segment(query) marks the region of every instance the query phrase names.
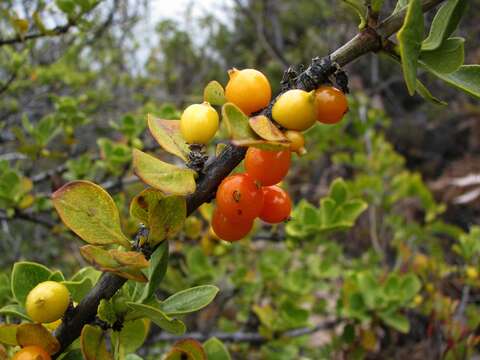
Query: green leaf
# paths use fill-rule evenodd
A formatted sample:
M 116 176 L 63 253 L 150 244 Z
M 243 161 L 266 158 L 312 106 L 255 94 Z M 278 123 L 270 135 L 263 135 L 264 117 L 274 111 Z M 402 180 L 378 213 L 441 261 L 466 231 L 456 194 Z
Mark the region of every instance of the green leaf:
M 159 119 L 148 113 L 147 121 L 149 130 L 154 138 L 165 151 L 177 156 L 186 162 L 188 158 L 189 148 L 182 135 L 180 129 L 180 120 L 169 120 Z
M 448 104 L 446 102 L 439 99 L 432 95 L 431 93 L 420 80 L 417 79 L 417 90 L 418 94 L 424 98 L 425 100 L 429 101 L 434 104 L 444 106 Z
M 164 312 L 169 315 L 176 315 L 189 313 L 200 310 L 209 304 L 215 297 L 219 290 L 216 286 L 210 285 L 203 285 L 180 291 L 174 294 L 161 303 L 161 307 Z
M 129 314 L 130 317 L 139 317 L 137 316 L 148 318 L 164 330 L 176 335 L 180 335 L 185 334 L 186 328 L 183 322 L 177 319 L 173 319 L 168 316 L 161 310 L 155 307 L 143 304 L 139 304 L 131 302 L 127 302 L 128 306 L 134 311 Z
M 130 215 L 135 218 L 142 222 L 148 226 L 149 218 L 149 213 L 159 202 L 165 195 L 161 191 L 151 188 L 147 188 L 142 191 L 133 198 L 130 205 Z
M 110 301 L 105 299 L 101 299 L 97 311 L 97 317 L 101 320 L 107 323 L 111 326 L 117 321 L 117 318 L 114 306 L 113 305 Z
M 222 107 L 222 121 L 225 123 L 230 139 L 235 140 L 254 140 L 259 139 L 252 130 L 249 125 L 248 118 L 237 106 L 232 103 L 225 103 Z
M 366 9 L 362 0 L 341 0 L 345 3 L 356 12 L 360 19 L 359 29 L 365 27 L 366 23 Z
M 406 303 L 407 302 L 410 301 L 417 294 L 421 287 L 421 283 L 417 276 L 412 273 L 407 275 L 402 279 L 401 286 L 401 291 L 402 297 Z
M 204 89 L 204 93 L 203 94 L 204 100 L 212 105 L 215 105 L 222 106 L 226 101 L 224 89 L 221 84 L 217 81 L 213 80 L 215 81 L 210 81 Z
M 388 312 L 380 312 L 378 314 L 380 318 L 384 323 L 393 328 L 403 333 L 408 333 L 410 329 L 410 327 L 409 320 L 403 315 L 399 313 L 395 312 L 396 313 Z
M 108 351 L 106 345 L 106 339 L 104 331 L 100 327 L 86 324 L 83 328 L 80 337 L 80 342 L 82 354 L 85 360 L 113 360 L 112 355 Z
M 116 243 L 128 248 L 130 247 L 130 242 L 122 232 L 119 213 L 114 201 L 104 189 L 97 185 L 91 182 L 82 180 L 70 182 L 58 189 L 52 196 L 53 203 L 64 224 L 68 227 L 87 243 L 104 245 Z
M 58 270 L 55 271 L 54 270 L 48 280 L 50 280 L 56 282 L 61 282 L 65 280 L 64 276 L 62 272 Z
M 442 45 L 435 50 L 429 51 L 422 51 L 420 55 L 420 60 L 423 66 L 433 69 L 435 72 L 444 73 L 451 73 L 457 70 L 464 63 L 464 39 L 459 37 L 446 39 L 442 44 Z
M 436 76 L 444 81 L 448 84 L 476 98 L 480 98 L 480 65 L 463 65 L 456 71 L 452 73 L 448 74 L 444 74 L 436 72 L 433 69 L 427 68 L 426 69 Z
M 163 240 L 168 239 L 176 235 L 183 227 L 187 214 L 186 197 L 176 196 L 168 196 L 163 198 L 149 211 L 148 218 L 149 230 L 148 243 L 153 247 Z
M 38 284 L 49 279 L 51 272 L 48 268 L 40 264 L 31 262 L 18 262 L 14 264 L 11 277 L 11 287 L 12 293 L 15 298 L 20 304 L 24 305 L 28 293 Z
M 410 0 L 404 22 L 402 27 L 397 34 L 397 38 L 398 38 L 404 78 L 410 95 L 414 95 L 416 88 L 416 83 L 418 60 L 421 48 L 421 41 L 423 40 L 424 32 L 424 18 L 422 8 L 421 0 Z
M 347 199 L 348 193 L 347 187 L 343 179 L 339 178 L 338 178 L 334 180 L 330 186 L 329 196 L 339 205 L 343 204 Z
M 398 0 L 396 4 L 396 6 L 392 14 L 394 14 L 398 12 L 404 8 L 407 7 L 408 3 L 408 0 Z
M 73 13 L 75 9 L 75 4 L 73 0 L 55 0 L 55 3 L 60 10 L 66 14 L 69 15 L 73 14 Z
M 148 320 L 142 319 L 138 319 L 133 321 L 125 321 L 120 332 L 113 332 L 112 336 L 114 337 L 117 336 L 126 353 L 134 352 L 142 346 L 148 334 Z
M 374 13 L 378 14 L 382 8 L 384 3 L 384 0 L 372 0 L 371 5 L 373 13 Z
M 0 343 L 2 344 L 16 346 L 18 345 L 17 338 L 16 340 L 17 330 L 19 325 L 15 324 L 0 324 Z
M 215 337 L 210 338 L 210 339 L 203 343 L 203 346 L 206 353 L 207 357 L 208 360 L 231 360 L 231 357 L 226 347 L 220 340 Z
M 187 195 L 193 193 L 196 187 L 195 180 L 196 173 L 192 170 L 188 169 L 182 169 L 170 164 L 164 162 L 150 155 L 136 149 L 133 149 L 133 167 L 136 174 L 140 179 L 149 185 L 167 194 L 180 195 Z
M 7 316 L 11 316 L 15 317 L 29 321 L 32 321 L 28 315 L 27 315 L 24 307 L 16 304 L 10 304 L 0 308 L 0 315 Z
M 354 199 L 347 202 L 341 207 L 342 222 L 350 223 L 352 227 L 357 217 L 367 209 L 368 205 L 365 201 L 358 199 Z
M 126 356 L 125 360 L 143 360 L 143 358 L 135 354 L 130 354 L 126 355 Z
M 169 255 L 168 246 L 168 242 L 161 243 L 153 253 L 150 259 L 150 263 L 149 267 L 147 271 L 148 282 L 145 288 L 141 301 L 146 301 L 152 297 L 159 286 L 166 273 L 168 265 L 168 259 Z
M 80 349 L 74 349 L 76 350 L 71 350 L 66 353 L 61 359 L 62 360 L 84 360 L 82 353 Z
M 454 32 L 458 25 L 462 16 L 465 12 L 468 4 L 468 0 L 447 0 L 441 7 L 436 14 L 433 20 L 428 37 L 422 42 L 422 50 L 435 50 L 441 46 L 445 39 L 447 39 Z
M 63 284 L 67 287 L 74 302 L 75 302 L 79 303 L 88 293 L 93 287 L 94 284 L 92 282 L 89 278 L 83 278 L 82 280 L 76 281 L 63 281 L 62 284 Z
M 76 282 L 81 282 L 86 278 L 90 280 L 93 285 L 96 284 L 102 273 L 92 267 L 85 267 L 81 269 L 70 278 L 69 281 Z

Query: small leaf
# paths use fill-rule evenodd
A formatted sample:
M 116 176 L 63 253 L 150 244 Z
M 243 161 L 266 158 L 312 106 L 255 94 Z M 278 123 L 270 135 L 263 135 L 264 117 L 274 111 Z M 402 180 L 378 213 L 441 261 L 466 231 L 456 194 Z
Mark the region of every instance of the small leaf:
M 426 68 L 427 70 L 450 85 L 476 98 L 480 98 L 480 65 L 463 65 L 456 71 L 452 73 L 448 74 L 443 74 L 436 72 L 432 69 Z
M 144 294 L 141 300 L 146 301 L 152 297 L 159 286 L 162 280 L 166 273 L 168 265 L 168 258 L 169 254 L 168 249 L 168 242 L 161 243 L 153 253 L 150 259 L 150 265 L 147 271 L 148 275 L 148 282 L 145 288 Z
M 448 104 L 444 101 L 443 101 L 432 95 L 430 91 L 426 88 L 424 84 L 417 79 L 417 91 L 420 96 L 426 100 L 429 101 L 434 104 L 444 106 Z
M 55 207 L 63 222 L 73 231 L 86 242 L 92 244 L 99 244 L 103 245 L 117 243 L 129 249 L 130 243 L 121 230 L 119 212 L 113 200 L 105 190 L 92 182 L 82 180 L 68 183 L 56 191 L 52 196 L 52 200 Z
M 207 357 L 208 360 L 231 360 L 231 357 L 226 347 L 220 340 L 215 337 L 212 337 L 203 344 L 204 349 L 206 353 Z
M 28 321 L 32 321 L 28 315 L 27 315 L 24 307 L 16 304 L 10 304 L 0 308 L 0 315 L 17 317 L 18 318 L 23 319 Z
M 36 345 L 41 347 L 46 350 L 50 354 L 54 354 L 60 350 L 60 343 L 43 325 L 39 324 L 33 324 L 25 323 L 18 326 L 16 337 L 17 341 L 20 346 Z
M 122 265 L 135 267 L 136 268 L 146 268 L 150 265 L 148 261 L 142 253 L 134 251 L 123 251 L 112 249 L 108 251 L 113 257 L 113 259 Z
M 78 281 L 65 281 L 61 282 L 66 286 L 70 293 L 71 298 L 72 296 L 73 301 L 79 303 L 88 293 L 93 287 L 94 284 L 92 282 L 89 278 L 84 278 Z
M 107 323 L 111 326 L 117 321 L 117 318 L 115 309 L 113 305 L 110 301 L 105 299 L 101 299 L 97 311 L 97 317 L 101 320 Z
M 215 81 L 210 81 L 204 89 L 204 93 L 203 94 L 204 100 L 212 105 L 222 106 L 226 101 L 224 89 L 221 84 L 217 81 L 213 80 Z
M 123 346 L 125 352 L 128 353 L 134 352 L 141 347 L 144 343 L 148 334 L 149 325 L 149 320 L 141 319 L 131 321 L 125 321 L 120 332 L 113 332 L 113 337 L 118 336 L 120 344 Z
M 412 273 L 407 275 L 402 279 L 401 288 L 401 292 L 403 299 L 407 302 L 411 300 L 417 294 L 421 287 L 421 283 L 417 276 Z
M 80 343 L 82 354 L 85 360 L 113 360 L 113 357 L 108 352 L 106 345 L 105 333 L 103 331 L 100 327 L 86 324 L 83 328 L 80 337 Z
M 363 28 L 366 24 L 366 10 L 364 5 L 362 1 L 360 0 L 341 0 L 345 3 L 356 12 L 360 19 L 360 21 L 359 28 Z
M 381 312 L 380 311 L 379 316 L 384 323 L 393 328 L 403 333 L 408 333 L 410 329 L 410 327 L 409 320 L 403 315 L 399 313 L 385 312 Z
M 130 205 L 130 215 L 136 218 L 144 223 L 148 225 L 149 210 L 150 212 L 158 203 L 165 195 L 160 191 L 152 188 L 147 188 L 142 191 L 133 198 Z
M 265 140 L 279 142 L 284 142 L 288 143 L 288 139 L 273 123 L 269 118 L 263 115 L 258 115 L 260 116 L 255 116 L 249 119 L 249 124 L 252 130 L 261 138 Z
M 209 304 L 215 297 L 219 290 L 216 286 L 210 285 L 203 285 L 180 291 L 174 294 L 161 303 L 161 307 L 164 312 L 169 315 L 176 315 L 190 313 L 201 309 Z
M 183 227 L 187 214 L 186 198 L 179 196 L 168 196 L 161 199 L 148 214 L 149 233 L 148 242 L 153 247 L 165 239 L 171 238 L 179 232 Z
M 237 106 L 232 103 L 225 103 L 222 108 L 222 121 L 225 123 L 230 139 L 235 140 L 246 140 L 259 139 L 252 130 L 249 125 L 248 119 L 249 120 L 248 116 L 243 113 Z
M 155 307 L 148 305 L 140 304 L 129 302 L 128 305 L 133 311 L 127 316 L 134 318 L 138 316 L 148 318 L 164 330 L 176 335 L 180 335 L 185 334 L 186 328 L 183 322 L 177 319 L 173 319 L 168 316 L 161 310 Z
M 329 197 L 330 196 L 333 200 L 334 199 L 337 204 L 338 205 L 342 204 L 347 200 L 348 190 L 347 192 L 347 187 L 343 179 L 339 178 L 336 178 L 332 183 L 330 187 Z
M 371 6 L 372 8 L 373 13 L 374 13 L 378 14 L 382 8 L 384 3 L 384 0 L 372 0 Z
M 177 156 L 186 162 L 189 151 L 188 145 L 183 138 L 180 131 L 180 120 L 169 120 L 159 119 L 148 113 L 147 121 L 149 129 L 152 135 L 162 148 L 169 153 Z
M 134 148 L 133 153 L 133 167 L 136 175 L 149 185 L 167 194 L 180 195 L 187 195 L 193 193 L 196 187 L 195 180 L 195 171 L 188 169 L 182 169 L 170 164 L 164 162 L 152 156 L 138 150 Z
M 19 345 L 16 338 L 17 332 L 19 325 L 15 324 L 0 324 L 0 343 L 2 344 L 15 346 Z
M 432 69 L 436 72 L 443 73 L 451 73 L 457 70 L 464 63 L 464 45 L 465 39 L 457 37 L 446 39 L 442 44 L 442 45 L 435 50 L 429 51 L 422 51 L 420 55 L 420 60 L 424 66 Z
M 403 72 L 406 84 L 410 95 L 414 95 L 416 88 L 416 84 L 418 60 L 421 48 L 421 41 L 423 40 L 424 32 L 424 20 L 421 1 L 419 0 L 410 0 L 404 22 L 402 27 L 397 34 L 397 36 L 399 43 Z
M 428 37 L 422 42 L 422 50 L 434 50 L 440 47 L 444 41 L 446 39 L 454 32 L 458 25 L 462 16 L 464 14 L 468 4 L 468 0 L 447 0 L 441 7 L 436 14 L 433 20 Z
M 120 276 L 133 280 L 146 283 L 147 279 L 141 271 L 141 269 L 149 265 L 144 258 L 139 257 L 137 252 L 125 252 L 125 255 L 122 255 L 122 260 L 126 263 L 130 262 L 130 264 L 123 264 L 118 261 L 118 254 L 115 249 L 108 251 L 96 246 L 87 245 L 80 248 L 80 251 L 83 257 L 90 263 L 102 271 L 113 272 Z
M 11 277 L 11 287 L 12 293 L 17 301 L 24 306 L 28 293 L 38 284 L 49 279 L 51 272 L 48 268 L 40 264 L 31 262 L 18 262 L 14 264 Z
M 233 145 L 241 147 L 253 147 L 265 150 L 274 151 L 279 151 L 287 149 L 291 146 L 287 143 L 274 142 L 265 140 L 251 139 L 244 139 L 242 140 L 233 140 L 231 141 Z
M 173 346 L 172 350 L 166 356 L 165 360 L 207 360 L 206 354 L 201 344 L 197 340 L 191 339 L 185 339 L 176 342 Z

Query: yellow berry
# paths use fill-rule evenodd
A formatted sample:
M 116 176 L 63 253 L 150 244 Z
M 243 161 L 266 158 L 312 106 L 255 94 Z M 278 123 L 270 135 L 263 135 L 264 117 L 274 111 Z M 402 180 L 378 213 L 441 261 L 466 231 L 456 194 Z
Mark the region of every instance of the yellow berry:
M 182 114 L 180 121 L 180 129 L 183 137 L 187 143 L 207 144 L 214 136 L 218 129 L 219 125 L 219 116 L 215 109 L 205 102 L 201 104 L 194 104 L 187 107 Z
M 50 323 L 59 319 L 63 316 L 69 305 L 70 299 L 70 295 L 68 289 L 63 284 L 52 281 L 46 281 L 41 283 L 40 283 L 34 288 L 29 293 L 26 300 L 26 306 L 27 314 L 31 317 L 34 322 L 45 323 Z
M 298 131 L 289 130 L 285 132 L 285 135 L 290 142 L 290 151 L 295 152 L 300 155 L 304 154 L 306 152 L 305 145 L 305 141 L 304 137 L 302 133 Z
M 282 94 L 276 101 L 272 109 L 272 116 L 274 120 L 287 129 L 299 131 L 303 131 L 315 124 L 316 120 L 314 101 L 314 93 L 297 89 L 293 89 Z
M 466 269 L 466 273 L 467 277 L 471 280 L 474 280 L 478 278 L 478 272 L 476 268 L 472 266 L 468 266 Z

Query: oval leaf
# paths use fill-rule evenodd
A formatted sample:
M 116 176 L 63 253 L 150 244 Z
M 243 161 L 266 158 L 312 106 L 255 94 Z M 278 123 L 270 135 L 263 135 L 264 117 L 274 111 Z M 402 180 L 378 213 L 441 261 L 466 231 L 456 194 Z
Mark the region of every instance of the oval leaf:
M 464 63 L 464 44 L 465 40 L 462 38 L 456 37 L 458 38 L 451 38 L 444 41 L 440 47 L 432 51 L 421 51 L 420 60 L 423 64 L 425 66 L 432 69 L 436 72 L 443 73 L 451 73 L 457 70 Z
M 17 331 L 16 338 L 19 345 L 23 347 L 30 345 L 35 345 L 40 346 L 46 350 L 49 354 L 54 354 L 60 350 L 60 343 L 43 325 L 39 324 L 33 324 L 26 323 L 19 325 Z
M 452 73 L 448 74 L 444 74 L 436 72 L 433 69 L 427 68 L 426 69 L 450 85 L 476 98 L 480 98 L 480 65 L 463 65 L 456 71 Z
M 92 281 L 88 278 L 84 278 L 78 281 L 65 281 L 61 282 L 66 286 L 69 291 L 73 301 L 79 303 L 88 293 L 93 287 L 93 285 Z
M 173 346 L 172 350 L 166 355 L 166 360 L 181 360 L 185 359 L 186 360 L 207 360 L 206 354 L 200 342 L 196 340 L 192 339 L 185 339 L 176 342 Z
M 82 180 L 68 183 L 56 191 L 52 196 L 53 203 L 64 224 L 68 227 L 86 242 L 92 244 L 99 244 L 103 245 L 108 244 L 117 243 L 128 248 L 130 247 L 130 243 L 123 233 L 121 229 L 119 213 L 114 201 L 104 189 L 97 185 L 91 182 Z
M 164 195 L 161 191 L 151 188 L 147 188 L 135 196 L 132 200 L 130 206 L 130 215 L 136 218 L 144 223 L 148 226 L 148 215 L 150 210 L 153 209 L 164 196 Z
M 52 273 L 48 268 L 40 264 L 32 262 L 18 262 L 14 264 L 11 277 L 11 289 L 15 298 L 20 304 L 24 305 L 28 294 L 38 283 L 48 280 Z
M 212 337 L 203 344 L 204 349 L 206 353 L 207 357 L 208 360 L 231 360 L 231 357 L 226 347 L 220 340 L 215 337 Z
M 181 335 L 185 333 L 186 329 L 185 324 L 181 321 L 177 319 L 173 319 L 168 316 L 161 310 L 155 307 L 147 305 L 130 302 L 129 301 L 128 305 L 133 311 L 128 315 L 133 318 L 138 317 L 143 317 L 148 318 L 161 328 L 167 331 L 176 335 Z
M 176 315 L 190 313 L 201 309 L 208 305 L 215 297 L 219 290 L 216 286 L 210 285 L 203 285 L 180 291 L 171 296 L 161 303 L 161 307 L 164 312 L 169 315 Z
M 167 271 L 169 251 L 168 250 L 168 242 L 161 243 L 153 253 L 150 259 L 150 265 L 148 269 L 148 282 L 145 288 L 141 301 L 145 301 L 151 298 L 160 284 Z
M 418 58 L 420 54 L 421 44 L 424 34 L 424 20 L 421 1 L 419 0 L 411 0 L 408 6 L 406 16 L 402 27 L 397 34 L 397 39 L 398 37 L 403 72 L 405 81 L 410 95 L 414 95 L 416 88 Z
M 153 247 L 165 239 L 170 238 L 178 233 L 183 227 L 187 214 L 187 209 L 185 197 L 175 196 L 167 196 L 159 201 L 148 214 L 149 233 L 148 242 Z
M 222 119 L 225 123 L 230 139 L 235 140 L 248 140 L 259 139 L 256 135 L 252 130 L 249 125 L 248 121 L 249 119 L 237 106 L 232 103 L 225 103 L 222 108 Z
M 265 140 L 272 141 L 280 142 L 284 142 L 288 143 L 289 142 L 285 135 L 277 128 L 269 118 L 263 115 L 259 115 L 249 119 L 249 124 L 252 130 L 260 137 Z
M 224 89 L 221 84 L 217 81 L 213 80 L 215 81 L 210 81 L 204 89 L 204 93 L 203 94 L 204 100 L 212 105 L 216 105 L 220 106 L 224 104 L 226 101 Z
M 188 169 L 182 169 L 170 164 L 164 162 L 150 155 L 136 149 L 133 149 L 133 165 L 135 174 L 147 184 L 167 194 L 180 195 L 185 195 L 193 193 L 196 187 L 195 180 L 195 171 Z
M 101 328 L 97 326 L 85 325 L 82 330 L 80 337 L 81 352 L 85 360 L 113 360 L 112 356 L 107 350 L 105 338 L 105 334 Z
M 174 155 L 180 158 L 186 162 L 189 151 L 188 146 L 182 136 L 180 130 L 180 120 L 165 120 L 156 118 L 150 114 L 148 114 L 147 119 L 148 127 L 152 135 L 162 148 L 169 153 Z
M 468 2 L 467 0 L 447 0 L 441 7 L 436 14 L 433 20 L 428 37 L 422 42 L 422 50 L 434 50 L 440 47 L 444 41 L 446 39 L 454 32 L 458 25 L 462 16 L 465 12 Z

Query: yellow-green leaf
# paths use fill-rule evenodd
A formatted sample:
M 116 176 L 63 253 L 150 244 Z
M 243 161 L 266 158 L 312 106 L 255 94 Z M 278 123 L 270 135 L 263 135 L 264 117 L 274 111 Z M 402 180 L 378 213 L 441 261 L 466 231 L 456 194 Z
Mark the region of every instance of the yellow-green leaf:
M 151 188 L 147 188 L 142 191 L 133 198 L 130 205 L 130 215 L 136 218 L 144 223 L 148 225 L 148 216 L 149 212 L 153 207 L 157 205 L 160 200 L 165 196 L 161 191 Z
M 210 81 L 204 89 L 204 93 L 203 94 L 204 100 L 212 105 L 216 105 L 220 106 L 224 104 L 226 101 L 224 89 L 221 84 L 217 81 L 213 80 L 215 81 Z
M 244 140 L 259 139 L 256 135 L 252 130 L 249 125 L 248 119 L 249 120 L 248 116 L 243 113 L 237 106 L 232 103 L 225 103 L 222 108 L 222 121 L 225 122 L 226 128 L 228 132 L 230 139 L 235 140 Z
M 284 142 L 288 143 L 288 139 L 286 137 L 273 123 L 269 118 L 263 115 L 258 115 L 260 116 L 255 116 L 249 119 L 249 124 L 252 130 L 261 138 L 265 140 L 277 142 Z
M 184 197 L 178 196 L 167 196 L 160 200 L 151 210 L 148 215 L 149 233 L 148 243 L 152 246 L 154 246 L 165 239 L 170 238 L 178 233 L 182 228 L 187 215 L 186 201 Z
M 420 54 L 421 44 L 424 34 L 424 19 L 421 0 L 410 0 L 407 10 L 406 16 L 402 27 L 397 34 L 397 38 L 398 38 L 404 78 L 410 95 L 414 95 L 416 88 L 418 58 Z
M 206 354 L 201 343 L 196 340 L 192 339 L 185 339 L 176 342 L 173 346 L 172 350 L 166 356 L 165 360 L 207 360 Z
M 113 200 L 107 192 L 99 186 L 91 182 L 82 180 L 68 183 L 56 191 L 52 196 L 53 203 L 60 217 L 66 226 L 68 227 L 86 242 L 92 244 L 99 244 L 103 245 L 117 243 L 128 248 L 131 244 L 121 230 L 120 219 L 118 210 Z
M 15 346 L 18 345 L 17 339 L 16 338 L 17 330 L 19 325 L 17 324 L 0 324 L 0 343 L 2 344 Z
M 148 113 L 147 121 L 149 129 L 152 135 L 162 148 L 166 151 L 181 158 L 182 160 L 187 161 L 187 156 L 189 152 L 188 146 L 182 136 L 180 130 L 180 120 L 169 120 L 159 119 Z
M 161 328 L 167 331 L 176 335 L 181 335 L 185 333 L 186 329 L 185 324 L 181 321 L 177 319 L 173 319 L 166 315 L 166 314 L 156 307 L 148 305 L 130 302 L 126 304 L 133 310 L 128 315 L 126 320 L 144 317 L 148 318 Z
M 170 164 L 164 162 L 154 157 L 139 150 L 135 149 L 133 151 L 133 167 L 136 174 L 143 181 L 149 185 L 167 194 L 180 195 L 185 195 L 193 193 L 196 187 L 195 180 L 195 171 L 188 169 L 182 169 Z
M 83 327 L 80 338 L 80 343 L 82 354 L 85 360 L 111 360 L 114 358 L 112 356 L 108 351 L 106 346 L 105 333 L 100 327 L 87 324 Z
M 432 69 L 426 67 L 427 70 L 450 85 L 474 97 L 480 98 L 480 65 L 463 65 L 456 71 L 452 73 L 448 74 L 443 74 L 436 72 Z
M 17 343 L 22 347 L 30 345 L 35 345 L 40 346 L 44 349 L 50 354 L 54 354 L 60 350 L 60 344 L 58 340 L 51 334 L 47 328 L 40 324 L 25 323 L 18 326 L 16 336 Z

